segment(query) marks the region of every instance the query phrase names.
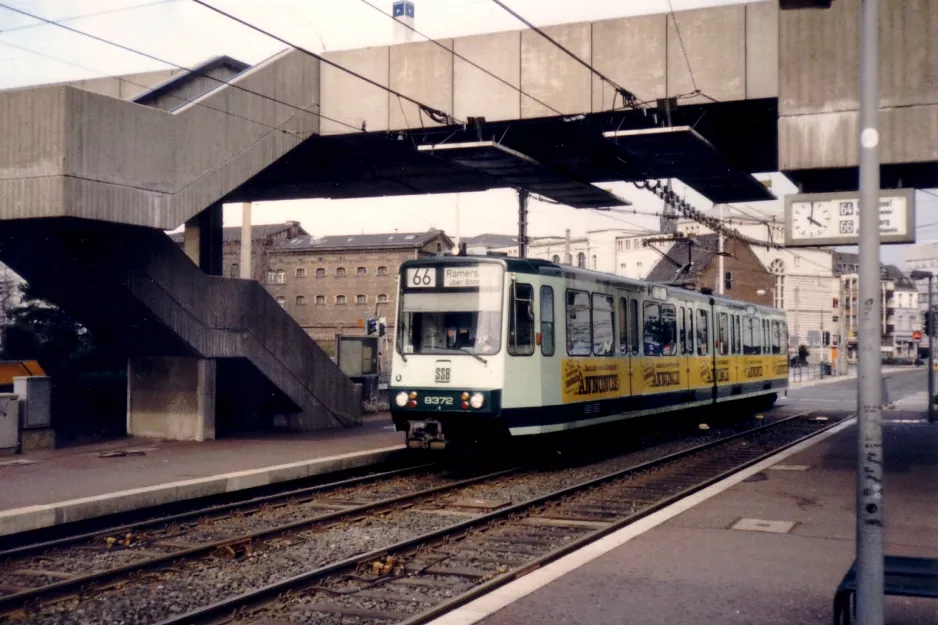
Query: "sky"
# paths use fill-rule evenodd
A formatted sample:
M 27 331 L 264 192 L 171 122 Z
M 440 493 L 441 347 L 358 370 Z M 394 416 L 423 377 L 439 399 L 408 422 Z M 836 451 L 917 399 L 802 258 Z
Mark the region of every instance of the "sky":
M 176 65 L 190 67 L 223 53 L 253 65 L 281 51 L 284 45 L 188 0 L 0 0 L 0 4 L 17 8 L 143 52 L 170 65 L 19 15 L 0 6 L 0 89 L 164 69 Z M 365 232 L 422 231 L 435 227 L 463 237 L 484 232 L 517 233 L 517 199 L 512 189 L 469 194 L 375 198 L 362 200 L 305 200 L 254 204 L 254 224 L 299 220 L 307 231 L 319 235 Z M 214 5 L 315 52 L 391 44 L 392 21 L 367 5 L 368 1 L 389 12 L 392 0 L 209 0 Z M 656 229 L 662 202 L 649 193 L 621 184 L 599 185 L 633 201 L 636 213 L 580 211 L 531 199 L 528 232 L 533 236 L 561 235 L 568 227 L 575 236 L 590 230 L 618 228 L 640 232 Z M 509 6 L 539 26 L 739 3 L 732 0 L 509 0 Z M 490 0 L 415 0 L 415 28 L 433 39 L 519 29 L 524 26 Z M 782 201 L 748 204 L 728 212 L 781 217 Z M 778 195 L 796 192 L 794 186 L 778 173 L 756 174 L 757 179 L 772 179 L 772 189 Z M 705 210 L 712 204 L 678 182 L 674 189 L 697 207 Z M 938 207 L 938 195 L 919 193 L 916 199 L 922 216 Z M 225 207 L 225 225 L 241 225 L 241 205 Z M 904 246 L 883 246 L 883 260 L 900 263 Z M 919 241 L 938 239 L 938 224 L 918 230 Z M 930 224 L 932 219 L 919 217 L 919 224 Z

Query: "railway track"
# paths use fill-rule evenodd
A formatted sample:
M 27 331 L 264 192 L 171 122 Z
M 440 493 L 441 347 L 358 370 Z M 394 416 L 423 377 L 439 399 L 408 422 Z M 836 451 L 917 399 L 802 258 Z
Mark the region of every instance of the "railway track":
M 246 624 L 281 618 L 342 623 L 420 622 L 440 613 L 559 554 L 556 548 L 584 544 L 671 499 L 751 462 L 827 425 L 800 415 L 637 465 L 631 456 L 549 474 L 511 469 L 423 488 L 415 481 L 401 494 L 403 475 L 394 475 L 371 493 L 393 493 L 392 497 L 368 497 L 354 485 L 310 493 L 305 517 L 207 542 L 198 522 L 180 523 L 175 529 L 193 529 L 203 542 L 168 544 L 169 551 L 144 554 L 144 560 L 81 576 L 43 583 L 0 598 L 0 623 L 65 623 L 89 613 L 89 622 L 148 622 L 181 623 L 227 621 Z M 138 529 L 126 551 L 167 549 L 166 540 Z M 50 568 L 47 561 L 26 572 L 26 579 Z M 0 571 L 0 587 L 9 580 L 6 565 Z M 237 512 L 220 520 L 251 517 Z M 277 598 L 288 590 L 289 599 Z
M 308 572 L 228 600 L 161 621 L 158 625 L 176 625 L 208 622 L 241 625 L 281 622 L 313 622 L 324 625 L 385 624 L 415 625 L 426 622 L 713 483 L 836 424 L 825 418 L 794 416 L 765 427 L 749 431 L 577 484 L 461 523 Z

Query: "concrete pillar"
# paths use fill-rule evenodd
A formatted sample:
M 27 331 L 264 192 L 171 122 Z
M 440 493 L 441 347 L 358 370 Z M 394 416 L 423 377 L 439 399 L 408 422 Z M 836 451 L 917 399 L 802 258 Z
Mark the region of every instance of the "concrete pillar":
M 162 439 L 203 441 L 215 439 L 216 360 L 187 357 L 156 356 L 130 358 L 128 364 L 127 429 L 128 435 Z
M 222 275 L 222 243 L 223 206 L 220 202 L 212 205 L 185 223 L 184 236 L 184 251 L 206 274 L 218 276 Z

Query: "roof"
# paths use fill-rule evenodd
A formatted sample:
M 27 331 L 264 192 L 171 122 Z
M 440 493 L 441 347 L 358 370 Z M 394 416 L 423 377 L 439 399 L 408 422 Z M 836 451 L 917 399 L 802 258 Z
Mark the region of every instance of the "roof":
M 680 239 L 675 242 L 667 253 L 663 255 L 646 277 L 648 282 L 672 283 L 678 280 L 692 280 L 702 272 L 716 255 L 718 247 L 719 236 L 715 234 L 706 234 L 690 239 Z M 693 265 L 688 269 L 681 271 L 688 261 L 688 249 L 691 245 L 690 258 Z
M 299 224 L 299 222 L 290 221 L 282 224 L 265 224 L 252 226 L 252 239 L 258 240 L 286 232 L 293 228 L 304 235 L 309 234 Z M 241 242 L 242 228 L 238 226 L 236 227 L 227 227 L 223 228 L 222 237 L 224 242 Z M 178 232 L 170 235 L 173 241 L 178 243 L 182 243 L 184 239 L 184 232 Z
M 408 233 L 353 234 L 349 235 L 336 235 L 320 237 L 309 235 L 299 236 L 279 244 L 275 247 L 280 250 L 340 249 L 345 248 L 419 248 L 429 243 L 438 237 L 442 237 L 447 246 L 452 247 L 453 241 L 441 230 L 431 230 L 426 232 Z
M 460 242 L 465 244 L 469 247 L 479 247 L 496 248 L 518 246 L 518 239 L 516 235 L 508 235 L 489 233 L 484 233 L 470 237 L 464 237 L 460 238 Z
M 859 255 L 854 253 L 836 252 L 833 255 L 833 272 L 835 276 L 858 273 Z M 880 263 L 881 275 L 881 279 L 892 281 L 896 283 L 896 286 L 908 290 L 916 290 L 915 282 L 903 272 L 900 268 L 895 265 L 887 265 Z
M 175 75 L 166 81 L 134 97 L 131 101 L 143 105 L 149 105 L 158 99 L 182 88 L 188 83 L 203 77 L 213 77 L 207 91 L 211 91 L 222 84 L 229 81 L 235 76 L 250 68 L 250 64 L 234 59 L 228 56 L 220 56 L 208 60 L 195 67 L 190 71 Z M 216 77 L 213 73 L 222 68 L 229 70 L 231 75 L 225 78 Z M 181 98 L 184 105 L 188 98 Z

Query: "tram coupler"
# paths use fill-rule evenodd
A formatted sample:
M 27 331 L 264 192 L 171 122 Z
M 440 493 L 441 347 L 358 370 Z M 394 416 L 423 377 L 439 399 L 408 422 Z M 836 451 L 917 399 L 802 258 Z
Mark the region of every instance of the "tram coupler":
M 442 450 L 447 447 L 447 441 L 442 430 L 442 425 L 437 421 L 429 420 L 427 421 L 411 421 L 408 425 L 407 444 L 408 448 L 415 449 L 423 449 Z

